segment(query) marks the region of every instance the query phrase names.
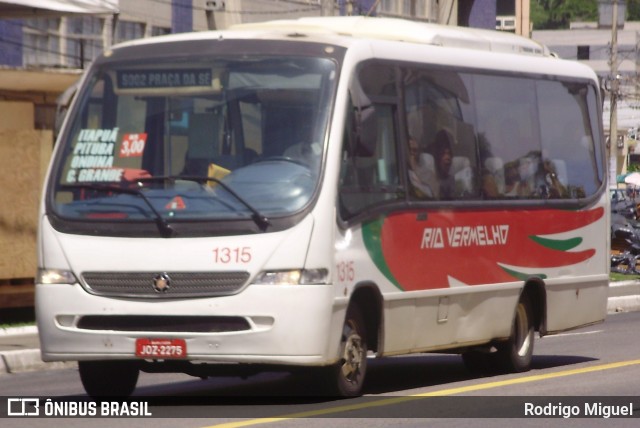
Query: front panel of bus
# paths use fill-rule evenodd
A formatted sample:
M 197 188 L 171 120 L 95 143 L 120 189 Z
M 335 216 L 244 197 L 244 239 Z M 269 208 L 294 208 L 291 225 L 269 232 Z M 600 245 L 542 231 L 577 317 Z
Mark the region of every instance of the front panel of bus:
M 38 319 L 44 360 L 185 357 L 203 359 L 299 364 L 325 361 L 329 333 L 333 301 L 328 264 L 307 264 L 306 256 L 314 225 L 314 212 L 324 172 L 328 123 L 344 50 L 338 47 L 282 41 L 228 40 L 170 41 L 116 48 L 97 60 L 85 78 L 60 137 L 47 184 L 39 239 L 41 245 L 37 292 Z

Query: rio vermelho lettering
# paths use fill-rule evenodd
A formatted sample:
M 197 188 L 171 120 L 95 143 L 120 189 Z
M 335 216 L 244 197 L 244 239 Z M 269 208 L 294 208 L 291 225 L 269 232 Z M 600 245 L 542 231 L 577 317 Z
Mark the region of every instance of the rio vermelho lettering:
M 506 245 L 509 233 L 509 225 L 479 225 L 475 226 L 459 226 L 443 228 L 425 228 L 423 232 L 420 249 L 435 249 L 448 247 L 455 248 L 461 247 L 484 246 Z

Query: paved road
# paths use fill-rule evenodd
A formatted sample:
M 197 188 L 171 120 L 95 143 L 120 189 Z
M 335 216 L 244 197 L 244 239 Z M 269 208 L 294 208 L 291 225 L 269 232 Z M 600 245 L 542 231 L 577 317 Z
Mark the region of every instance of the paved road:
M 466 428 L 473 427 L 519 428 L 562 427 L 598 428 L 604 425 L 603 416 L 585 419 L 586 405 L 633 404 L 633 419 L 616 418 L 605 425 L 619 427 L 637 427 L 640 410 L 637 382 L 640 372 L 637 343 L 633 339 L 640 328 L 640 311 L 610 315 L 605 323 L 537 340 L 531 372 L 483 374 L 468 372 L 459 355 L 437 354 L 422 354 L 371 360 L 363 397 L 345 400 L 314 396 L 313 385 L 283 374 L 265 373 L 247 378 L 213 378 L 204 380 L 176 374 L 143 374 L 131 401 L 148 403 L 152 416 L 132 419 L 80 418 L 51 421 L 49 415 L 39 418 L 2 418 L 2 412 L 8 406 L 0 400 L 0 425 L 4 428 L 46 428 L 63 425 L 68 428 L 130 427 L 153 428 L 243 427 L 324 428 L 328 426 L 381 428 L 394 427 Z M 0 376 L 0 397 L 43 397 L 58 403 L 86 400 L 76 368 L 27 372 Z M 580 420 L 534 419 L 524 413 L 524 404 L 530 402 L 543 406 L 550 405 L 579 406 Z
M 74 366 L 75 363 L 44 363 L 40 358 L 39 343 L 36 326 L 22 327 L 5 330 L 0 329 L 0 373 L 13 373 L 25 371 L 50 369 Z M 622 281 L 611 283 L 608 304 L 608 313 L 640 311 L 640 281 Z

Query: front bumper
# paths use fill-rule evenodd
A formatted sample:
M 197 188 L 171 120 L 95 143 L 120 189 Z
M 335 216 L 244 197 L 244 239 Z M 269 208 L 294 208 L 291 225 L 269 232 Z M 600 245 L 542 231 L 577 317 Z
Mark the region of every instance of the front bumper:
M 135 359 L 135 344 L 137 338 L 177 338 L 185 340 L 187 348 L 186 361 L 300 365 L 324 365 L 337 361 L 337 351 L 345 308 L 334 299 L 332 285 L 302 285 L 290 286 L 252 285 L 237 295 L 210 298 L 159 300 L 126 299 L 91 295 L 78 285 L 58 284 L 37 284 L 36 289 L 36 309 L 43 361 L 66 361 L 120 359 Z M 245 328 L 235 331 L 194 331 L 190 328 L 158 328 L 153 326 L 155 320 L 179 319 L 198 316 L 242 320 Z M 130 319 L 146 319 L 147 323 L 139 324 L 132 330 L 130 326 L 111 325 L 101 328 L 99 323 L 92 323 L 89 328 L 86 319 L 117 319 L 126 322 Z

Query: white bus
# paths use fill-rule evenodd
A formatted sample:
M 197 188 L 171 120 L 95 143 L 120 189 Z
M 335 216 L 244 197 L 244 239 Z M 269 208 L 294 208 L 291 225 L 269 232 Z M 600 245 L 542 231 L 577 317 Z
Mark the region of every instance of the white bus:
M 470 369 L 529 370 L 536 332 L 542 336 L 604 321 L 608 286 L 609 217 L 599 83 L 593 71 L 579 63 L 561 60 L 533 41 L 507 34 L 379 18 L 314 18 L 243 25 L 226 31 L 171 35 L 114 46 L 95 61 L 85 75 L 58 138 L 42 200 L 36 306 L 43 361 L 78 361 L 81 379 L 88 395 L 128 395 L 134 391 L 139 372 L 182 372 L 201 377 L 283 370 L 317 379 L 327 391 L 344 396 L 361 395 L 369 358 L 415 353 L 458 352 Z

